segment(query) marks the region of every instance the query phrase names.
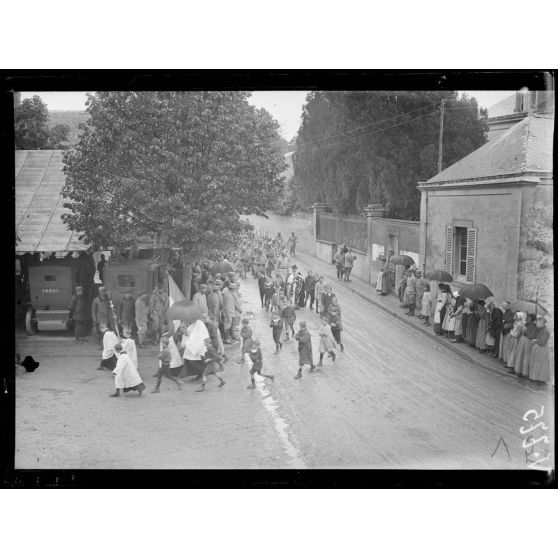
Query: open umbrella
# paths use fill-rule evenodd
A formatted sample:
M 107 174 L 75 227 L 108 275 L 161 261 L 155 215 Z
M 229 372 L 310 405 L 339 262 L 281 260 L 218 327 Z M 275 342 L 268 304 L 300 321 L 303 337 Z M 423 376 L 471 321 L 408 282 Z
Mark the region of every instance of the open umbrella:
M 392 257 L 391 256 L 390 262 L 391 264 L 396 265 L 411 265 L 415 264 L 414 259 L 407 255 L 396 255 Z
M 443 270 L 435 270 L 428 272 L 425 276 L 426 279 L 439 282 L 449 283 L 453 282 L 453 278 L 451 274 Z
M 234 266 L 229 262 L 227 262 L 223 261 L 215 264 L 210 268 L 210 272 L 215 275 L 215 274 L 219 273 L 223 275 L 230 272 L 234 272 L 235 270 Z
M 516 301 L 511 304 L 511 309 L 513 312 L 517 312 L 521 311 L 530 314 L 549 314 L 549 312 L 542 306 L 539 303 L 527 300 L 522 299 Z
M 202 317 L 202 312 L 200 308 L 191 301 L 182 300 L 175 303 L 168 309 L 166 315 L 168 324 L 172 334 L 174 334 L 174 326 L 173 321 L 176 320 L 187 322 L 193 322 Z
M 486 285 L 478 283 L 473 284 L 462 287 L 462 294 L 463 296 L 472 300 L 485 300 L 489 297 L 494 296 L 492 292 Z

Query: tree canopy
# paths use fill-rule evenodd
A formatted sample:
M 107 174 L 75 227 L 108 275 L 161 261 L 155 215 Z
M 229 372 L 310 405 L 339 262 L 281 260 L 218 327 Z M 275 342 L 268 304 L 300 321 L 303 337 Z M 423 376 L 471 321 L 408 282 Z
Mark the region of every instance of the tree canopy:
M 456 92 L 400 91 L 342 92 L 315 91 L 308 94 L 297 139 L 294 167 L 295 173 L 293 188 L 297 200 L 294 204 L 307 206 L 316 201 L 325 202 L 335 210 L 344 213 L 358 213 L 369 203 L 383 203 L 390 218 L 418 219 L 420 212 L 420 195 L 416 188 L 418 182 L 427 180 L 437 173 L 439 126 L 439 108 L 442 98 L 445 103 L 443 145 L 443 168 L 447 167 L 486 143 L 486 124 L 481 120 L 476 99 L 463 96 L 459 98 Z
M 14 121 L 14 128 L 15 148 L 24 150 L 47 149 L 66 149 L 70 130 L 69 126 L 63 125 L 57 125 L 51 128 L 48 127 L 48 111 L 47 106 L 39 96 L 35 95 L 30 99 L 25 99 L 15 108 Z
M 262 215 L 281 190 L 285 163 L 279 147 L 277 124 L 266 111 L 256 109 L 247 103 L 249 92 L 231 91 L 171 92 L 131 92 L 99 92 L 88 97 L 87 108 L 90 115 L 76 148 L 66 152 L 64 160 L 67 177 L 64 193 L 70 200 L 64 206 L 72 211 L 64 217 L 71 229 L 82 232 L 82 238 L 95 248 L 104 247 L 126 248 L 133 245 L 138 237 L 150 235 L 161 249 L 179 248 L 186 257 L 194 258 L 231 244 L 246 225 L 238 218 L 244 214 Z

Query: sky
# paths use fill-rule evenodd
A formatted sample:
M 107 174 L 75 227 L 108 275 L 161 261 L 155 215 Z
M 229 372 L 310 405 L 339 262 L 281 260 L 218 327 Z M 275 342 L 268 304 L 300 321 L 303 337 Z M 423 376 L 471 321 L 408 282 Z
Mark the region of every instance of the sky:
M 266 108 L 279 123 L 281 136 L 290 141 L 297 132 L 299 127 L 302 110 L 306 97 L 307 91 L 254 91 L 248 102 L 259 108 Z M 22 92 L 21 96 L 22 100 L 38 94 L 47 105 L 49 110 L 85 110 L 86 92 Z M 478 102 L 481 107 L 487 108 L 511 95 L 514 91 L 466 91 L 468 95 L 477 98 Z M 459 90 L 460 94 L 465 92 Z

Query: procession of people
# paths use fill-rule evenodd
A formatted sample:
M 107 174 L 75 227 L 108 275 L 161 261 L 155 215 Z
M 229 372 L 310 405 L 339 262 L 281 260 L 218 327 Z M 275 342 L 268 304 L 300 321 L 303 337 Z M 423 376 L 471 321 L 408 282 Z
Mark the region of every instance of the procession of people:
M 276 356 L 283 350 L 283 344 L 293 340 L 298 343 L 299 365 L 295 378 L 300 380 L 305 364 L 312 372 L 323 368 L 325 355 L 334 364 L 338 351 L 343 352 L 341 309 L 331 286 L 323 276 L 308 269 L 305 275 L 292 260 L 298 240 L 293 232 L 285 242 L 280 232 L 274 237 L 253 233 L 245 235 L 230 253 L 221 255 L 221 262 L 202 260 L 195 262 L 192 274 L 190 300 L 197 313 L 190 321 L 183 321 L 170 333 L 166 314 L 169 307 L 169 296 L 161 284 L 151 292 L 140 293 L 135 300 L 129 288 L 124 290 L 119 304 L 114 307 L 105 287 L 101 286 L 91 306 L 93 333 L 101 351 L 99 370 L 112 371 L 115 376 L 115 395 L 131 390 L 141 393 L 145 387 L 138 372 L 137 348 L 146 348 L 150 343 L 160 349 L 156 386 L 152 393 L 158 393 L 163 379 L 168 378 L 180 388 L 186 378 L 202 379 L 202 393 L 209 376 L 215 376 L 220 388 L 226 383 L 222 376 L 228 358 L 226 348 L 240 343 L 239 363 L 252 362 L 250 389 L 254 384 L 255 373 L 271 381 L 274 375 L 261 372 L 264 360 L 262 346 L 251 325 L 252 317 L 244 311 L 240 286 L 250 275 L 257 283 L 262 313 L 267 313 Z M 550 382 L 549 347 L 550 334 L 543 310 L 533 312 L 513 311 L 511 302 L 505 301 L 499 309 L 491 296 L 467 298 L 461 288 L 452 288 L 449 280 L 434 281 L 428 273 L 427 278 L 413 265 L 406 265 L 398 285 L 399 301 L 407 316 L 416 317 L 426 327 L 432 326 L 435 334 L 451 343 L 468 344 L 479 352 L 499 360 L 507 372 L 538 383 Z M 82 288 L 78 286 L 70 306 L 70 316 L 75 326 L 74 342 L 81 343 L 87 341 L 85 334 L 88 312 Z M 349 282 L 356 257 L 349 247 L 341 244 L 333 257 L 338 281 Z M 311 334 L 301 313 L 316 312 L 321 317 L 316 340 L 319 352 L 318 364 L 314 365 Z M 382 297 L 391 292 L 387 265 L 379 271 L 375 288 Z
M 286 343 L 296 340 L 299 354 L 297 373 L 292 377 L 300 380 L 304 366 L 308 365 L 311 373 L 322 369 L 324 354 L 335 363 L 337 347 L 343 352 L 341 310 L 338 300 L 322 276 L 309 270 L 303 275 L 290 258 L 295 255 L 297 238 L 293 232 L 285 244 L 280 234 L 273 238 L 254 234 L 245 236 L 230 254 L 223 255 L 220 262 L 196 261 L 193 267 L 189 308 L 193 310 L 189 319 L 182 319 L 172 328 L 167 314 L 170 304 L 169 296 L 160 284 L 150 293 L 140 293 L 136 300 L 129 289 L 124 290 L 120 303 L 115 308 L 104 286 L 99 287 L 99 294 L 93 301 L 91 313 L 101 355 L 99 370 L 111 371 L 115 379 L 115 391 L 111 397 L 118 397 L 121 392 L 136 391 L 140 396 L 146 387 L 139 372 L 137 348 L 144 348 L 151 344 L 159 347 L 158 366 L 154 367 L 156 383 L 151 393 L 159 393 L 163 379 L 171 380 L 180 391 L 186 379 L 202 380 L 199 392 L 205 392 L 208 378 L 213 375 L 218 381 L 218 388 L 226 385 L 222 375 L 230 358 L 225 348 L 240 344 L 240 357 L 236 364 L 251 363 L 249 389 L 255 387 L 255 374 L 269 381 L 274 381 L 274 374 L 263 373 L 265 358 L 260 340 L 255 337 L 250 314 L 244 313 L 240 282 L 251 275 L 258 285 L 262 312 L 269 314 L 271 334 L 277 355 Z M 319 361 L 315 366 L 312 351 L 312 336 L 304 319 L 300 321 L 301 313 L 319 313 L 321 324 L 318 331 Z M 78 290 L 72 302 L 74 315 L 78 318 L 81 301 Z M 349 249 L 343 249 L 343 259 L 351 268 L 355 257 Z M 346 271 L 344 266 L 343 279 L 349 281 L 350 270 Z M 81 329 L 76 334 L 76 342 L 81 342 Z

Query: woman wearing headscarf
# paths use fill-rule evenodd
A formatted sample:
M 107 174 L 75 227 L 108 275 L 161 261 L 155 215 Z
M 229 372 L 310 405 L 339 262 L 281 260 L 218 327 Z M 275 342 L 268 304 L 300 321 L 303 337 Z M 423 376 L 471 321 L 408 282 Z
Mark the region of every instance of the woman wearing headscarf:
M 443 311 L 447 300 L 447 293 L 442 289 L 443 285 L 440 283 L 436 301 L 433 324 L 434 324 L 434 332 L 438 335 L 442 335 L 442 324 L 443 322 L 442 309 Z
M 543 316 L 539 315 L 536 321 L 536 337 L 531 341 L 532 345 L 529 363 L 529 379 L 538 382 L 548 382 L 550 378 L 550 368 L 548 342 L 550 338 L 550 332 L 546 325 L 546 320 Z
M 499 355 L 499 359 L 503 361 L 506 366 L 509 354 L 508 347 L 510 339 L 510 335 L 509 334 L 513 326 L 515 319 L 513 311 L 511 309 L 511 304 L 509 301 L 505 301 L 503 305 L 504 310 L 502 331 L 500 340 Z
M 528 314 L 525 326 L 522 331 L 522 334 L 519 340 L 517 351 L 514 361 L 514 370 L 517 375 L 521 377 L 529 377 L 529 361 L 532 345 L 532 341 L 536 336 L 536 315 L 532 314 Z
M 454 324 L 454 338 L 450 341 L 453 343 L 461 342 L 463 339 L 463 334 L 462 323 L 464 306 L 465 302 L 465 298 L 460 294 L 460 291 L 456 291 L 453 293 L 455 298 L 455 303 L 453 312 Z
M 408 305 L 406 303 L 406 301 L 405 294 L 407 286 L 407 271 L 405 270 L 402 275 L 402 277 L 399 284 L 399 292 L 400 306 L 407 309 Z
M 453 312 L 455 308 L 455 303 L 456 301 L 450 290 L 450 292 L 447 294 L 447 298 L 445 308 L 445 314 L 444 319 L 442 325 L 442 334 L 449 339 L 453 339 L 453 334 L 455 327 L 455 321 L 453 317 Z
M 515 315 L 515 320 L 510 333 L 510 338 L 508 348 L 508 359 L 505 367 L 511 371 L 514 369 L 518 346 L 525 326 L 527 317 L 525 312 L 517 312 Z
M 478 300 L 476 309 L 475 313 L 478 319 L 477 332 L 475 345 L 478 350 L 483 354 L 487 352 L 486 336 L 487 330 L 487 313 L 484 300 Z

